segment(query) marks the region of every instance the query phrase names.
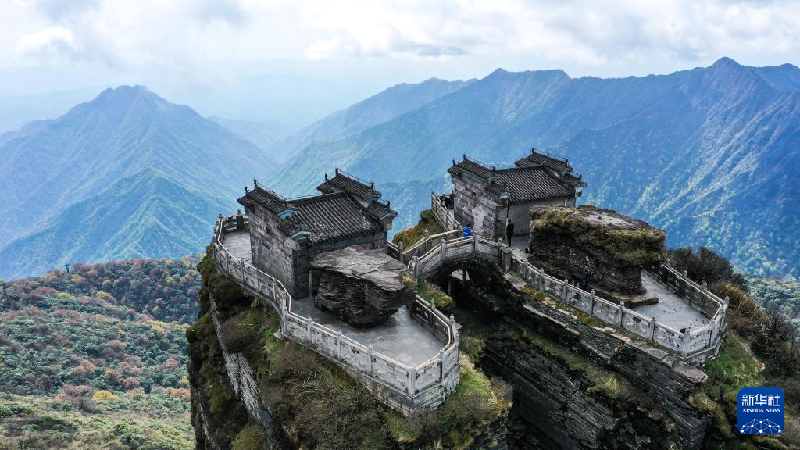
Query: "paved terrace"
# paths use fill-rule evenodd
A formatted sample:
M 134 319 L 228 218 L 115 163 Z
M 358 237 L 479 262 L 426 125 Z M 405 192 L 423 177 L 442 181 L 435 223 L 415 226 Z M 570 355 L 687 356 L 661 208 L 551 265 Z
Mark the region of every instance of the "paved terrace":
M 710 320 L 683 300 L 670 288 L 651 274 L 642 271 L 642 285 L 646 292 L 642 295 L 646 298 L 656 297 L 659 299 L 658 303 L 651 305 L 643 305 L 632 308 L 635 312 L 655 318 L 659 322 L 678 330 L 688 327 L 697 329 L 708 324 Z M 512 249 L 515 256 L 525 259 L 529 256 L 524 250 L 528 244 L 528 238 L 524 236 L 512 237 Z
M 291 311 L 305 317 L 311 317 L 315 322 L 337 331 L 367 347 L 372 347 L 374 351 L 378 352 L 408 366 L 416 366 L 436 356 L 442 348 L 442 343 L 437 341 L 432 334 L 412 319 L 407 309 L 403 307 L 390 317 L 388 321 L 382 325 L 370 328 L 356 328 L 338 319 L 335 314 L 322 311 L 315 307 L 311 299 L 307 297 L 302 299 L 293 299 L 291 306 Z M 225 235 L 225 247 L 236 257 L 251 262 L 251 252 L 250 239 L 248 230 L 233 231 Z

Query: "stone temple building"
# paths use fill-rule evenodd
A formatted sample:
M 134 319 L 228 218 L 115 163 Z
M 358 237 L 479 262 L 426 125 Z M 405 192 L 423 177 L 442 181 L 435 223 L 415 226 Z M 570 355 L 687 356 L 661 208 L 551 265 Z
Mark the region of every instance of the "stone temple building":
M 380 202 L 381 193 L 375 189 L 373 184 L 364 182 L 337 169 L 333 178 L 325 177 L 325 181 L 317 187 L 321 195 L 292 199 L 286 199 L 255 182 L 252 190 L 246 188 L 244 196 L 237 201 L 245 207 L 248 215 L 252 255 L 254 265 L 279 279 L 294 298 L 301 298 L 309 295 L 309 269 L 311 261 L 315 255 L 352 246 L 359 246 L 365 249 L 386 249 L 387 234 L 397 213 L 391 209 L 390 202 Z
M 528 236 L 530 229 L 529 209 L 536 205 L 551 205 L 574 206 L 577 197 L 582 193 L 578 189 L 587 185 L 580 177 L 573 175 L 573 169 L 567 159 L 560 159 L 538 152 L 534 148 L 529 155 L 517 161 L 514 168 L 500 169 L 485 165 L 464 155 L 461 162 L 453 161 L 453 165 L 448 169 L 454 186 L 452 198 L 452 204 L 455 220 L 464 225 L 471 223 L 475 233 L 495 239 L 505 236 L 505 223 L 507 217 L 515 224 L 514 236 Z

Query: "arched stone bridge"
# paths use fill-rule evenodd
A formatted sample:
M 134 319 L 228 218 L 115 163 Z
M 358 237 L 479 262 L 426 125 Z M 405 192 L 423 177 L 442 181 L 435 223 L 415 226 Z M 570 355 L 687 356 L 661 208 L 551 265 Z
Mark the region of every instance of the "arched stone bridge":
M 684 315 L 673 313 L 659 317 L 650 316 L 611 302 L 571 284 L 566 280 L 560 280 L 533 266 L 523 255 L 515 254 L 512 248 L 501 241 L 486 240 L 477 235 L 464 239 L 458 229 L 427 237 L 405 251 L 390 244 L 389 253 L 406 264 L 418 279 L 432 279 L 453 271 L 465 262 L 483 260 L 497 263 L 505 273 L 513 272 L 525 283 L 535 287 L 555 299 L 600 320 L 609 326 L 627 331 L 670 350 L 690 361 L 700 361 L 717 354 L 725 330 L 728 299 L 722 300 L 710 292 L 705 285 L 701 286 L 669 266 L 663 265 L 647 276 L 659 285 L 662 295 L 671 299 L 673 305 L 684 311 Z M 681 317 L 696 317 L 694 321 L 681 322 Z M 668 315 L 671 322 L 666 323 Z

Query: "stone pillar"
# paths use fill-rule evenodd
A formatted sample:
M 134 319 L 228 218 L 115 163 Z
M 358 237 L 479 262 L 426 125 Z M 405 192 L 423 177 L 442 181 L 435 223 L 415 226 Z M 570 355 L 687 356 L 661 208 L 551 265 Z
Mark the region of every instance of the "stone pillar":
M 651 341 L 655 341 L 656 323 L 656 321 L 654 317 L 650 317 L 649 329 L 650 339 Z
M 312 320 L 309 316 L 306 320 L 307 334 L 307 339 L 310 345 L 312 342 Z
M 439 242 L 440 252 L 440 257 L 442 261 L 444 261 L 446 256 L 446 240 L 442 237 Z
M 313 271 L 309 269 L 308 284 L 308 292 L 309 296 L 313 302 L 314 297 L 313 292 Z
M 440 350 L 437 355 L 437 360 L 439 361 L 440 371 L 440 383 L 443 383 L 445 374 L 444 360 L 443 357 L 443 350 Z
M 590 304 L 589 311 L 589 316 L 593 316 L 596 299 L 597 298 L 595 289 L 592 289 L 591 292 Z
M 341 331 L 339 331 L 337 337 L 337 359 L 340 360 L 342 359 L 342 339 L 343 335 Z
M 625 312 L 626 308 L 625 308 L 624 304 L 620 304 L 619 307 L 619 327 L 624 330 L 624 320 Z
M 680 353 L 684 357 L 688 356 L 689 347 L 690 341 L 690 337 L 691 327 L 686 327 L 685 331 L 682 336 Z
M 419 271 L 419 258 L 416 254 L 412 257 L 412 261 L 413 273 L 418 280 L 420 276 Z
M 454 344 L 458 342 L 458 336 L 457 323 L 453 315 L 450 315 L 450 327 L 452 332 Z
M 409 370 L 408 375 L 408 392 L 409 396 L 413 396 L 415 393 L 416 370 L 416 369 L 417 368 L 413 367 Z
M 237 209 L 236 220 L 236 229 L 239 230 L 243 230 L 244 228 L 244 218 L 242 214 L 241 209 Z
M 368 357 L 369 375 L 372 376 L 373 374 L 374 367 L 373 363 L 374 353 L 372 346 L 368 346 Z

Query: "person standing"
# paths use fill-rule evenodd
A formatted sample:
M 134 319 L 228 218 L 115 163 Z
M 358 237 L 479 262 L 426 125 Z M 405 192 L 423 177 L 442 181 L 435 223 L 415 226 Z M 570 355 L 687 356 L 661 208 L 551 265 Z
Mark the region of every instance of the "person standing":
M 507 218 L 506 221 L 506 235 L 509 247 L 510 246 L 511 246 L 512 239 L 514 231 L 514 223 L 509 219 L 511 218 Z

